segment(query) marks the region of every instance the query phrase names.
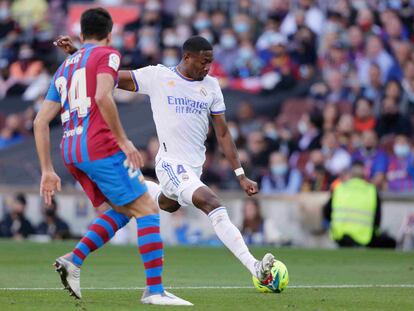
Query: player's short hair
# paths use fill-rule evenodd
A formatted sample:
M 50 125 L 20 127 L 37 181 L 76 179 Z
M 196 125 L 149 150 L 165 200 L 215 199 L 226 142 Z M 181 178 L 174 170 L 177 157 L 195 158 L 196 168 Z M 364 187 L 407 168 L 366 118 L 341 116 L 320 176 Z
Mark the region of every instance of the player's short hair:
M 211 44 L 208 40 L 201 36 L 192 36 L 184 42 L 182 50 L 184 51 L 182 52 L 189 52 L 198 53 L 202 51 L 211 51 L 213 50 L 213 46 Z
M 85 39 L 92 39 L 101 40 L 105 39 L 112 30 L 113 22 L 111 16 L 107 10 L 103 8 L 92 8 L 83 12 L 81 18 L 81 32 Z

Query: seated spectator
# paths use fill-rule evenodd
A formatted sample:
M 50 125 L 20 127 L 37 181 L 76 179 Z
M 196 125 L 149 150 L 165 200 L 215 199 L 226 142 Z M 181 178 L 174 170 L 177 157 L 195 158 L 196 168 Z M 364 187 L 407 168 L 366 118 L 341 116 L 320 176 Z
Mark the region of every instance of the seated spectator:
M 351 149 L 351 141 L 352 135 L 354 131 L 354 125 L 353 118 L 351 114 L 342 114 L 340 118 L 339 119 L 336 131 L 338 139 L 340 146 L 347 150 Z
M 326 95 L 326 100 L 331 103 L 346 102 L 352 102 L 352 94 L 350 90 L 345 83 L 345 77 L 343 73 L 338 70 L 332 70 L 325 75 L 325 80 L 328 86 L 328 92 Z
M 8 94 L 16 94 L 20 95 L 22 90 L 24 90 L 33 82 L 34 82 L 41 73 L 43 69 L 43 64 L 40 60 L 35 60 L 34 56 L 34 52 L 32 48 L 28 45 L 21 45 L 18 56 L 18 60 L 11 64 L 10 69 L 10 79 L 14 82 L 14 86 L 9 89 Z
M 264 221 L 263 217 L 262 217 L 258 200 L 253 198 L 246 198 L 243 203 L 243 222 L 241 232 L 243 236 L 245 242 L 250 245 L 253 244 L 261 245 L 265 244 Z
M 237 51 L 236 58 L 231 61 L 232 66 L 230 72 L 231 77 L 236 78 L 247 78 L 259 75 L 262 67 L 262 61 L 257 57 L 256 52 L 253 45 L 250 41 L 245 40 L 240 43 Z
M 321 148 L 322 127 L 323 123 L 323 117 L 319 110 L 315 110 L 309 114 L 304 114 L 298 124 L 298 129 L 301 135 L 301 136 L 298 142 L 298 147 L 300 151 L 307 151 Z
M 47 235 L 53 240 L 57 240 L 70 238 L 70 231 L 67 223 L 58 216 L 57 213 L 58 206 L 54 198 L 52 198 L 51 206 L 43 205 L 43 219 L 36 229 L 36 234 Z
M 362 146 L 355 151 L 352 155 L 352 159 L 355 161 L 360 161 L 364 163 L 364 178 L 375 185 L 378 189 L 382 189 L 384 185 L 386 175 L 388 166 L 388 156 L 383 150 L 379 148 L 378 143 L 378 139 L 377 135 L 375 131 L 369 130 L 371 131 L 365 131 L 362 135 Z
M 396 61 L 393 67 L 391 68 L 387 78 L 387 81 L 395 80 L 400 81 L 404 78 L 404 70 L 405 66 L 410 59 L 410 53 L 412 49 L 412 43 L 402 41 L 392 42 L 392 50 L 394 57 L 395 55 Z
M 363 88 L 362 93 L 363 96 L 371 100 L 371 101 L 376 103 L 380 101 L 380 100 L 383 96 L 384 91 L 383 84 L 381 69 L 378 64 L 374 63 L 372 63 L 369 68 L 369 79 L 367 85 Z
M 385 82 L 385 78 L 387 77 L 390 70 L 394 63 L 393 59 L 390 55 L 386 50 L 381 40 L 378 36 L 370 36 L 367 41 L 366 53 L 364 57 L 356 61 L 356 65 L 358 72 L 358 78 L 363 86 L 366 87 L 369 85 L 369 69 L 372 63 L 377 63 L 381 71 L 382 82 Z
M 323 110 L 323 130 L 326 131 L 334 131 L 339 118 L 339 115 L 338 106 L 334 104 L 328 104 Z
M 385 86 L 384 97 L 389 97 L 395 99 L 399 103 L 402 97 L 402 87 L 399 81 L 395 80 L 389 80 L 386 84 Z
M 238 53 L 238 44 L 236 36 L 233 30 L 228 28 L 223 30 L 220 36 L 219 43 L 216 50 L 214 63 L 220 66 L 220 70 L 224 72 L 226 77 L 230 77 L 232 70 L 233 62 L 236 58 Z
M 251 164 L 257 169 L 261 171 L 265 170 L 268 164 L 268 159 L 270 152 L 270 150 L 268 142 L 261 131 L 255 131 L 250 133 L 247 137 L 247 150 L 249 153 L 251 160 Z
M 326 169 L 324 165 L 324 156 L 321 150 L 313 150 L 310 154 L 309 159 L 305 166 L 305 178 L 304 184 L 302 188 L 303 191 L 327 191 L 330 189 L 333 179 Z
M 238 121 L 241 134 L 243 137 L 247 137 L 251 132 L 259 130 L 263 127 L 261 123 L 256 116 L 253 105 L 249 102 L 247 101 L 243 101 L 238 105 L 237 116 L 237 121 Z
M 256 199 L 251 197 L 244 199 L 243 204 L 243 221 L 241 231 L 243 237 L 247 244 L 262 245 L 268 244 L 281 245 L 286 245 L 291 242 L 281 235 L 274 222 L 271 218 L 264 219 L 261 213 L 260 202 Z
M 387 135 L 394 134 L 402 134 L 407 136 L 411 136 L 412 132 L 412 127 L 409 119 L 405 116 L 400 113 L 400 109 L 398 104 L 395 99 L 389 97 L 385 97 L 382 102 L 382 112 L 380 117 L 377 122 L 376 129 L 377 134 L 380 138 Z
M 333 132 L 326 132 L 322 139 L 322 151 L 325 157 L 325 167 L 329 174 L 336 177 L 338 176 L 350 167 L 351 161 L 351 157 L 348 152 L 340 147 L 337 135 Z
M 403 88 L 402 95 L 402 112 L 405 114 L 409 114 L 410 116 L 414 115 L 414 58 L 413 61 L 408 61 L 405 66 L 404 71 L 404 77 L 402 81 L 402 90 Z
M 362 162 L 354 162 L 350 171 L 350 178 L 345 180 L 337 185 L 332 192 L 330 199 L 324 207 L 323 212 L 323 217 L 325 225 L 329 226 L 331 238 L 341 247 L 356 247 L 360 246 L 390 248 L 395 248 L 396 244 L 395 240 L 384 233 L 379 232 L 381 217 L 381 199 L 375 186 L 365 181 L 363 177 L 364 173 L 364 167 Z
M 270 155 L 269 162 L 269 173 L 263 177 L 261 184 L 261 192 L 264 194 L 294 194 L 299 192 L 301 188 L 302 184 L 302 178 L 301 174 L 298 170 L 289 168 L 287 157 L 283 153 L 279 152 L 274 152 Z
M 23 141 L 23 137 L 21 129 L 22 127 L 22 120 L 20 116 L 16 114 L 11 114 L 6 118 L 5 125 L 0 131 L 0 150 L 5 149 L 19 143 Z
M 299 68 L 300 80 L 306 80 L 314 76 L 316 70 L 317 60 L 317 56 L 316 37 L 312 30 L 305 26 L 301 26 L 295 34 L 293 38 L 294 43 L 295 47 L 291 53 L 293 61 L 300 66 Z
M 365 38 L 374 34 L 378 34 L 380 30 L 379 26 L 375 24 L 375 19 L 374 12 L 365 4 L 367 3 L 362 3 L 360 8 L 358 10 L 356 20 L 356 25 L 357 25 L 359 29 L 361 29 Z
M 301 0 L 297 2 L 299 6 L 296 10 L 291 10 L 287 16 L 284 19 L 281 26 L 281 30 L 284 34 L 288 36 L 296 32 L 299 27 L 305 25 L 309 27 L 315 34 L 319 35 L 323 32 L 324 20 L 325 18 L 320 8 L 317 8 L 316 1 L 312 0 Z M 303 16 L 300 22 L 296 15 L 299 10 Z
M 373 111 L 373 102 L 367 98 L 361 97 L 356 101 L 355 106 L 354 126 L 356 131 L 361 132 L 369 131 L 371 130 L 375 130 L 376 122 Z
M 364 53 L 364 42 L 365 42 L 363 33 L 360 27 L 354 25 L 354 26 L 349 27 L 347 31 L 347 35 L 350 47 L 349 48 L 350 59 L 353 63 L 357 59 L 359 59 L 363 57 Z
M 28 237 L 29 235 L 35 233 L 32 225 L 27 219 L 24 214 L 25 213 L 26 205 L 27 204 L 25 195 L 22 193 L 17 193 L 11 202 L 8 208 L 8 212 L 0 223 L 0 236 L 5 237 L 12 238 L 16 240 L 21 240 Z
M 269 48 L 260 52 L 260 57 L 263 64 L 262 77 L 261 77 L 264 90 L 269 91 L 281 90 L 281 89 L 285 90 L 294 87 L 300 76 L 298 67 L 288 52 L 287 45 L 287 38 L 277 33 L 269 38 Z
M 394 192 L 409 192 L 414 191 L 414 156 L 411 145 L 407 136 L 403 135 L 398 135 L 395 139 L 393 150 L 393 154 L 390 159 L 386 176 L 388 185 L 388 190 Z

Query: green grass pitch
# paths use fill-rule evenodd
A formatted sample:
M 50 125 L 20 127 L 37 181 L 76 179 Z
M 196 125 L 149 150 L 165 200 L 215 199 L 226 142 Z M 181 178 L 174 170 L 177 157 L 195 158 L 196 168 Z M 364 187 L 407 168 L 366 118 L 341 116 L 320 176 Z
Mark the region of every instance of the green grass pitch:
M 180 307 L 194 310 L 301 310 L 323 311 L 328 310 L 399 310 L 414 310 L 414 254 L 380 250 L 339 250 L 269 249 L 288 266 L 290 277 L 290 283 L 286 291 L 280 294 L 259 294 L 253 289 L 250 275 L 229 252 L 223 248 L 166 248 L 164 281 L 166 286 L 173 287 L 170 291 L 194 303 L 195 307 Z M 139 300 L 144 284 L 144 275 L 142 266 L 136 247 L 130 246 L 107 246 L 91 255 L 85 262 L 81 276 L 83 300 L 79 304 L 60 289 L 61 285 L 57 274 L 53 270 L 52 264 L 55 258 L 73 248 L 74 242 L 43 244 L 20 242 L 0 241 L 0 310 L 77 310 L 81 311 L 98 310 L 155 310 L 178 309 L 179 307 L 161 307 L 140 305 Z M 260 258 L 267 250 L 263 248 L 254 248 L 253 253 Z

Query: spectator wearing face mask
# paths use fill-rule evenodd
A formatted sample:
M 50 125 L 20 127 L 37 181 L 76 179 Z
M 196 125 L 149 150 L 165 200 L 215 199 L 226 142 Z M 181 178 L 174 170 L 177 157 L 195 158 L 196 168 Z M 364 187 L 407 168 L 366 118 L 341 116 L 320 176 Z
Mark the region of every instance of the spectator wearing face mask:
M 351 157 L 348 152 L 340 147 L 337 135 L 333 132 L 326 132 L 322 139 L 322 152 L 325 158 L 325 167 L 328 172 L 333 176 L 337 177 L 350 167 L 351 163 Z
M 162 64 L 168 67 L 172 67 L 177 65 L 179 62 L 179 53 L 177 49 L 175 48 L 165 48 L 162 53 Z
M 299 192 L 301 188 L 302 184 L 302 175 L 298 170 L 294 169 L 290 169 L 288 163 L 286 155 L 280 152 L 274 152 L 270 155 L 269 164 L 269 173 L 263 177 L 261 184 L 261 192 L 264 194 L 294 194 Z
M 232 23 L 232 27 L 237 35 L 238 39 L 241 40 L 251 40 L 254 34 L 253 23 L 252 19 L 246 14 L 241 13 L 243 14 L 238 14 L 233 17 Z
M 234 61 L 237 57 L 238 53 L 238 44 L 237 39 L 233 30 L 231 29 L 224 29 L 221 34 L 217 48 L 216 56 L 214 61 L 213 66 L 215 65 L 220 67 L 219 69 L 211 68 L 217 71 L 219 70 L 223 72 L 226 77 L 230 77 L 232 70 Z
M 231 69 L 231 76 L 234 78 L 247 78 L 259 75 L 262 67 L 262 61 L 257 57 L 256 52 L 253 45 L 250 41 L 244 40 L 240 44 L 238 49 L 236 59 L 232 62 L 233 65 Z
M 304 114 L 298 124 L 298 129 L 301 136 L 298 143 L 298 146 L 301 151 L 307 151 L 321 148 L 322 129 L 323 123 L 323 116 L 317 109 L 309 114 Z
M 58 206 L 54 198 L 52 198 L 52 202 L 50 206 L 43 205 L 43 215 L 44 217 L 42 222 L 38 226 L 36 230 L 36 234 L 47 235 L 53 240 L 60 239 L 65 239 L 70 237 L 70 231 L 67 223 L 58 216 L 57 213 Z
M 0 223 L 0 236 L 5 237 L 12 238 L 16 240 L 21 240 L 28 237 L 29 235 L 34 233 L 33 227 L 31 223 L 27 219 L 24 214 L 25 213 L 26 205 L 27 204 L 25 195 L 21 193 L 17 193 L 11 202 L 9 208 L 9 212 L 5 215 L 4 219 Z
M 372 130 L 367 131 L 363 132 L 362 137 L 362 146 L 355 151 L 352 155 L 353 161 L 359 161 L 364 163 L 364 175 L 365 179 L 371 182 L 376 185 L 378 189 L 382 189 L 384 185 L 386 175 L 388 166 L 388 156 L 383 150 L 379 148 L 378 143 L 378 139 L 377 134 Z
M 393 150 L 393 154 L 390 158 L 390 161 L 388 166 L 387 175 L 388 190 L 394 192 L 409 192 L 414 191 L 414 157 L 408 137 L 404 135 L 398 135 L 395 139 Z
M 398 104 L 395 99 L 389 97 L 385 97 L 382 102 L 382 113 L 377 123 L 376 127 L 376 131 L 379 137 L 381 137 L 392 134 L 402 134 L 407 136 L 411 136 L 412 132 L 412 127 L 409 119 L 405 116 L 400 113 L 400 109 Z

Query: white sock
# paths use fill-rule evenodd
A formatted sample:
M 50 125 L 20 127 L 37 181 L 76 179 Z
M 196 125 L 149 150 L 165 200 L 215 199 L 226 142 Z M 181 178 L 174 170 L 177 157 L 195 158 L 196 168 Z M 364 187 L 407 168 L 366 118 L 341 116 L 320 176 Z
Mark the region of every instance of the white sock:
M 208 216 L 211 221 L 216 234 L 219 238 L 224 244 L 241 262 L 250 272 L 251 274 L 256 276 L 256 272 L 255 265 L 257 261 L 255 257 L 251 254 L 248 248 L 245 243 L 241 234 L 237 227 L 233 224 L 229 218 L 227 211 L 225 207 L 219 207 L 209 213 Z
M 152 181 L 147 180 L 145 181 L 148 189 L 148 192 L 153 200 L 154 200 L 157 206 L 159 207 L 158 200 L 158 196 L 160 195 L 161 191 L 160 186 L 156 183 Z

